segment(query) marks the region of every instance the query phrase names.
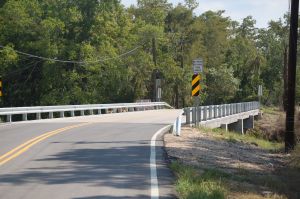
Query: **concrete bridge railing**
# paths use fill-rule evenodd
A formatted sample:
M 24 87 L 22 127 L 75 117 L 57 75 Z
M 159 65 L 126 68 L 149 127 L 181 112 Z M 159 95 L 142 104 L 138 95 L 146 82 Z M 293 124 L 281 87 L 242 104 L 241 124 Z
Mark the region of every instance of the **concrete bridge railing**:
M 203 121 L 206 121 L 224 117 L 238 114 L 246 112 L 255 110 L 259 110 L 259 102 L 253 102 L 235 103 L 231 104 L 213 105 L 208 106 L 192 107 L 188 107 L 184 109 L 184 110 L 186 117 L 186 122 L 187 124 L 191 124 L 191 122 L 195 124 L 200 123 Z M 192 122 L 191 120 L 192 117 Z
M 108 113 L 128 112 L 139 111 L 154 109 L 160 109 L 165 107 L 172 108 L 170 105 L 164 102 L 141 102 L 137 103 L 128 103 L 106 104 L 99 104 L 77 105 L 73 105 L 51 106 L 46 106 L 24 107 L 20 107 L 0 108 L 0 116 L 5 116 L 7 122 L 12 122 L 12 115 L 22 115 L 22 120 L 25 121 L 27 120 L 29 114 L 34 115 L 33 119 L 38 120 L 42 119 L 42 113 L 43 115 L 47 114 L 46 119 L 50 119 L 54 118 L 54 113 L 59 113 L 58 116 L 59 118 L 65 117 L 65 113 L 68 112 L 71 117 L 76 116 L 77 111 L 80 116 L 97 114 Z
M 255 102 L 248 102 L 228 104 L 216 105 L 205 106 L 193 107 L 188 107 L 183 109 L 183 113 L 185 116 L 186 122 L 184 123 L 188 125 L 199 126 L 203 126 L 211 128 L 218 128 L 220 127 L 225 129 L 239 132 L 244 133 L 245 129 L 254 128 L 254 116 L 258 115 L 260 106 L 259 102 L 253 101 Z M 174 124 L 174 135 L 180 135 L 180 129 L 182 116 L 179 116 L 177 120 Z

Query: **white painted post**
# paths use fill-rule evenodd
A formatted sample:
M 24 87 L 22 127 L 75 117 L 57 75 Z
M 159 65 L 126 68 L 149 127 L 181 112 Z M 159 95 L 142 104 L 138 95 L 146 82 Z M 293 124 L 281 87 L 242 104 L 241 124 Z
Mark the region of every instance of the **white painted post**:
M 71 112 L 71 117 L 75 117 L 75 111 L 73 109 Z
M 85 115 L 84 110 L 81 110 L 80 113 L 81 116 L 84 116 Z
M 49 112 L 49 119 L 53 119 L 53 112 Z
M 192 123 L 195 124 L 196 124 L 196 107 L 192 107 Z
M 204 106 L 203 109 L 203 121 L 206 121 L 207 119 L 207 106 Z
M 214 108 L 214 118 L 217 118 L 218 109 L 218 105 L 215 105 Z
M 202 121 L 202 106 L 199 106 L 198 112 L 198 116 L 197 116 L 199 123 Z
M 36 113 L 36 119 L 39 120 L 41 119 L 41 113 Z
M 60 117 L 63 118 L 64 118 L 64 111 L 61 111 L 60 113 Z
M 24 113 L 22 116 L 22 120 L 25 121 L 27 121 L 27 113 Z
M 209 119 L 212 119 L 213 118 L 212 114 L 213 116 L 213 106 L 210 105 L 209 108 Z
M 12 122 L 12 115 L 7 115 L 7 122 L 10 122 L 8 123 Z
M 176 122 L 176 135 L 179 136 L 181 135 L 181 115 L 177 117 Z

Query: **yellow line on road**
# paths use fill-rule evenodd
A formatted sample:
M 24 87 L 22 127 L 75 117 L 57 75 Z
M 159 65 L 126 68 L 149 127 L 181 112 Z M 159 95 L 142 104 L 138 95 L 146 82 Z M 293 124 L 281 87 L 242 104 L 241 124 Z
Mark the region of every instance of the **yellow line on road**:
M 49 132 L 45 133 L 30 140 L 22 144 L 8 152 L 0 157 L 0 166 L 17 157 L 22 154 L 28 150 L 33 146 L 38 143 L 50 137 L 68 130 L 84 126 L 89 124 L 91 123 L 85 123 L 83 124 L 79 124 L 66 127 L 62 128 Z

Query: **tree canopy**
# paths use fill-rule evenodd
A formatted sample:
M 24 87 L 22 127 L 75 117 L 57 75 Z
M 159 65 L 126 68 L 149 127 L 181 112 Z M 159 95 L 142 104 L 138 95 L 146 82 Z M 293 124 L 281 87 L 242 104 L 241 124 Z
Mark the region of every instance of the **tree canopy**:
M 191 92 L 192 60 L 201 57 L 204 61 L 204 70 L 203 89 L 201 93 L 201 103 L 206 104 L 213 104 L 240 101 L 256 100 L 258 85 L 263 85 L 264 89 L 263 102 L 269 104 L 281 104 L 283 97 L 285 59 L 287 55 L 288 25 L 288 17 L 284 16 L 279 21 L 271 21 L 267 28 L 259 29 L 255 27 L 256 21 L 249 15 L 240 23 L 224 16 L 224 11 L 208 11 L 198 16 L 193 11 L 199 4 L 193 0 L 186 0 L 184 4 L 172 5 L 166 0 L 138 0 L 137 6 L 126 8 L 117 0 L 90 0 L 86 1 L 78 0 L 7 0 L 0 3 L 0 75 L 3 81 L 4 96 L 0 100 L 1 106 L 23 106 L 122 102 L 131 102 L 141 99 L 155 99 L 154 92 L 154 72 L 158 70 L 162 73 L 163 80 L 162 89 L 163 100 L 177 107 L 192 105 Z M 300 82 L 298 77 L 297 98 L 300 102 Z

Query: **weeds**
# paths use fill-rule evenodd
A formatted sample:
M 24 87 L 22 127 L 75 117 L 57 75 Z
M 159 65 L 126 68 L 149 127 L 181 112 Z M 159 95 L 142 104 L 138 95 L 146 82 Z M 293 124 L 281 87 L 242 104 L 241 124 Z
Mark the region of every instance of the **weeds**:
M 249 144 L 258 146 L 263 149 L 274 151 L 280 151 L 282 148 L 283 150 L 283 143 L 269 141 L 262 138 L 261 137 L 250 134 L 244 134 L 244 135 L 234 132 L 230 132 L 223 129 L 218 128 L 214 129 L 204 128 L 206 127 L 200 127 L 200 130 L 206 133 L 213 133 L 213 136 L 217 138 L 220 138 L 229 142 L 234 143 L 240 142 L 247 143 Z
M 201 174 L 197 173 L 196 169 L 192 167 L 181 164 L 177 162 L 173 162 L 170 167 L 175 172 L 177 177 L 176 188 L 182 199 L 225 199 L 226 197 L 226 189 L 223 183 L 222 177 L 227 177 L 227 174 L 221 172 L 216 170 L 206 170 Z

